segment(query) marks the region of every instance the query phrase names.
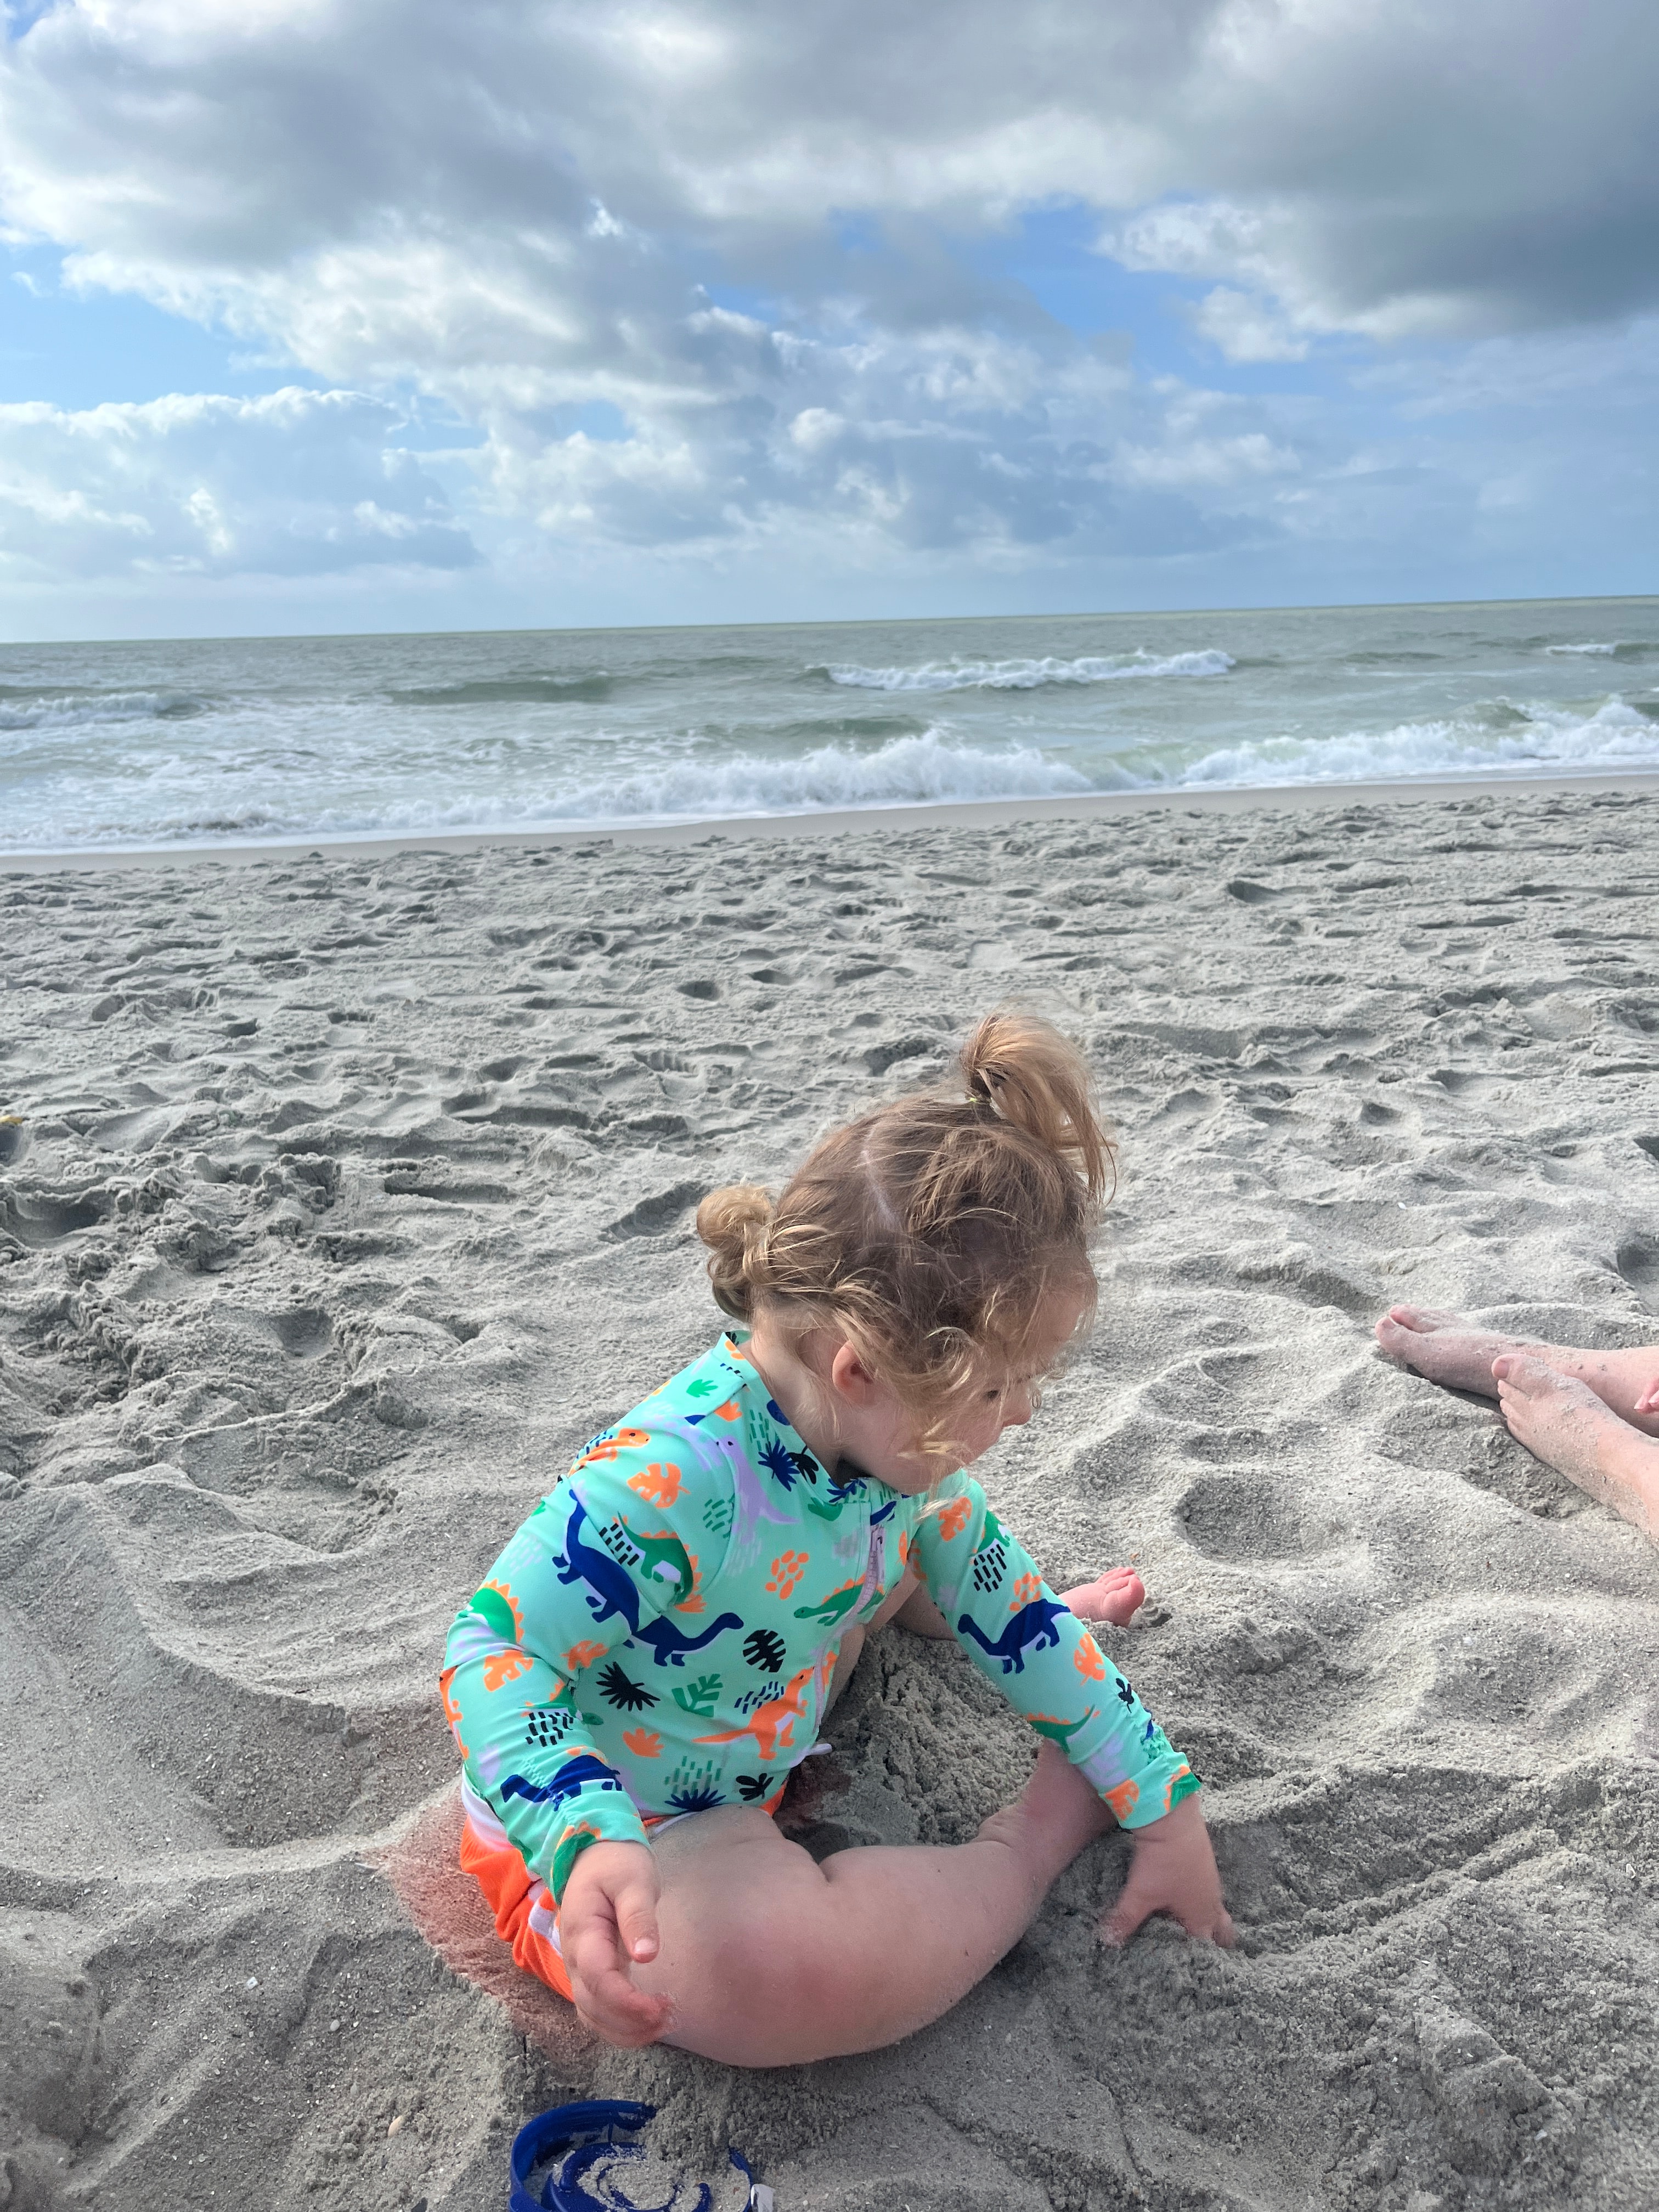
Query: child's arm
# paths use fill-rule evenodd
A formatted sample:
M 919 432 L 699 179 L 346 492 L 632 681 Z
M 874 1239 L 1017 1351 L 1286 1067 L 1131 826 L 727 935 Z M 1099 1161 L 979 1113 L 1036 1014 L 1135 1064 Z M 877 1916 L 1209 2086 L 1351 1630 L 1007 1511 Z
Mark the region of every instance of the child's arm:
M 1133 1857 L 1122 1892 L 1101 1926 L 1104 1940 L 1115 1946 L 1125 1944 L 1148 1917 L 1163 1911 L 1179 1921 L 1190 1935 L 1231 1948 L 1237 1936 L 1224 1903 L 1211 1842 L 1197 1796 L 1192 1795 L 1162 1818 L 1133 1832 Z
M 657 2041 L 669 2024 L 672 2008 L 668 1998 L 647 1996 L 633 1984 L 627 1969 L 654 1960 L 660 1947 L 656 1911 L 660 1887 L 655 1860 L 647 1845 L 609 1841 L 589 1847 L 576 1863 L 567 1884 L 560 1913 L 562 1953 L 578 2010 L 586 2021 L 609 2042 L 630 2048 Z
M 1042 1733 L 1059 1743 L 1137 1844 L 1134 1869 L 1108 1930 L 1122 1941 L 1152 1911 L 1168 1909 L 1196 1935 L 1232 1939 L 1201 1814 L 1182 1811 L 1202 1785 L 1088 1632 L 1038 1577 L 1027 1553 L 990 1512 L 977 1482 L 963 1475 L 950 1495 L 924 1515 L 915 1537 L 912 1561 L 970 1660 Z
M 472 1782 L 527 1865 L 560 1900 L 581 1854 L 600 1842 L 643 1844 L 645 1830 L 621 1777 L 599 1753 L 580 1706 L 596 1696 L 589 1678 L 606 1653 L 695 1595 L 698 1565 L 676 1524 L 707 1553 L 709 1537 L 687 1518 L 688 1493 L 702 1506 L 708 1489 L 682 1481 L 679 1468 L 664 1461 L 661 1444 L 641 1437 L 645 1450 L 617 1445 L 576 1470 L 521 1526 L 451 1629 L 443 1685 L 445 1708 Z

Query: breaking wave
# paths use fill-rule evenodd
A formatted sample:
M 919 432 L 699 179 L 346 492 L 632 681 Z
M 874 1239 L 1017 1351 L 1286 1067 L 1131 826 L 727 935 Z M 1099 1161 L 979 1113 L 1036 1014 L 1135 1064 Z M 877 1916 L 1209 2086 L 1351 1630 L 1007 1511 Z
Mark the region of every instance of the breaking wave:
M 1090 684 L 1133 678 L 1221 676 L 1235 666 L 1233 657 L 1217 648 L 1157 657 L 1145 653 L 1065 659 L 1053 658 L 941 663 L 881 668 L 849 665 L 818 666 L 807 671 L 836 684 L 894 692 L 947 692 L 973 690 L 1025 690 L 1052 684 Z
M 1560 772 L 1659 768 L 1659 722 L 1616 696 L 1589 715 L 1537 706 L 1509 713 L 1502 726 L 1454 719 L 1405 723 L 1378 732 L 1355 732 L 1323 738 L 1267 739 L 1213 750 L 1188 763 L 1172 778 L 1154 774 L 1139 780 L 1149 789 L 1167 782 L 1200 787 L 1408 780 L 1500 772 Z
M 151 690 L 48 693 L 31 692 L 13 687 L 0 687 L 0 732 L 70 730 L 81 726 L 188 720 L 210 710 L 210 702 L 189 693 Z
M 1088 776 L 1032 746 L 979 749 L 954 743 L 935 729 L 891 739 L 872 750 L 857 750 L 839 743 L 822 745 L 791 760 L 732 760 L 709 768 L 678 763 L 656 771 L 580 787 L 561 795 L 549 818 L 587 821 L 743 816 L 1073 794 L 1094 788 Z

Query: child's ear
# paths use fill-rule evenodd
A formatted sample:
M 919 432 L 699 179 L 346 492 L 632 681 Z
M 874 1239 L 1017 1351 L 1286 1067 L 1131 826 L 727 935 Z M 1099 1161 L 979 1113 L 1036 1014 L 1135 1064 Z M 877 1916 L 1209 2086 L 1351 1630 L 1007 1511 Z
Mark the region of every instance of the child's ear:
M 844 1340 L 835 1351 L 830 1364 L 830 1380 L 836 1393 L 852 1405 L 862 1410 L 872 1404 L 881 1388 L 878 1378 L 871 1372 L 854 1347 Z

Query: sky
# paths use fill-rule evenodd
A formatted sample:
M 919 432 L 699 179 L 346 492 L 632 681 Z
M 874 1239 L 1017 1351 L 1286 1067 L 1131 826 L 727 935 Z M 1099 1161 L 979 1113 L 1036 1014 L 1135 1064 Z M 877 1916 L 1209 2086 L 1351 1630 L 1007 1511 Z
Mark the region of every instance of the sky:
M 1659 589 L 1659 164 L 1652 157 L 1659 10 L 1632 0 L 0 0 L 0 635 L 15 639 L 497 628 L 1640 593 Z

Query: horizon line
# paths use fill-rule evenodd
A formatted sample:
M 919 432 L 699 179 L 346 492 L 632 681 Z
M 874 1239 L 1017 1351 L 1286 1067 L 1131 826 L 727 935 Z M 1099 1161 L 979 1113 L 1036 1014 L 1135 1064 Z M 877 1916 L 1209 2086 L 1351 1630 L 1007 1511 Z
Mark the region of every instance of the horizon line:
M 1283 613 L 1401 611 L 1532 606 L 1625 605 L 1659 603 L 1659 592 L 1605 594 L 1529 595 L 1490 598 L 1276 603 L 1270 604 L 979 614 L 776 618 L 691 623 L 599 623 L 467 628 L 175 634 L 52 639 L 9 639 L 0 642 L 0 652 L 112 646 L 253 643 L 532 636 L 796 629 L 862 629 L 1030 621 L 1119 621 Z

